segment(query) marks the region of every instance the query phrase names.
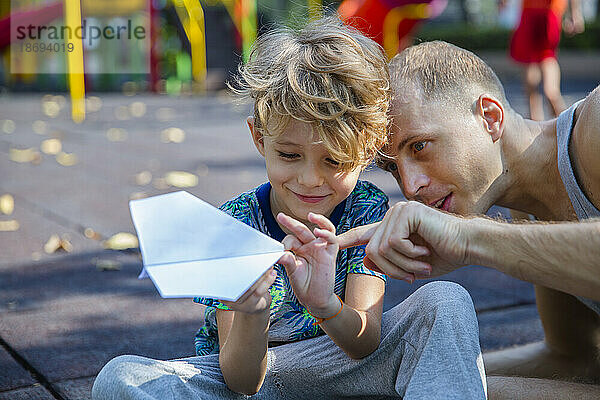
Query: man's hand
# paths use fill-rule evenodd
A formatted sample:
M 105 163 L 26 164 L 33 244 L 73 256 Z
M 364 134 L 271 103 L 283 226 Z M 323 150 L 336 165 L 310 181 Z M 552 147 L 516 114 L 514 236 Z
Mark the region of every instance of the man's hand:
M 252 287 L 245 292 L 236 302 L 222 300 L 220 301 L 232 310 L 249 314 L 256 314 L 270 309 L 272 298 L 269 289 L 274 282 L 277 276 L 277 272 L 271 267 L 254 283 Z
M 334 288 L 336 259 L 339 248 L 338 242 L 335 232 L 335 227 L 325 216 L 309 213 L 308 218 L 310 222 L 319 226 L 312 232 L 302 223 L 284 214 L 280 213 L 277 217 L 278 221 L 294 234 L 284 237 L 283 243 L 287 252 L 280 258 L 279 262 L 284 265 L 295 295 L 302 304 L 315 316 L 321 318 L 326 318 L 334 314 L 339 310 L 340 304 L 334 293 Z
M 340 248 L 344 248 L 366 244 L 365 266 L 397 279 L 405 280 L 410 283 L 416 279 L 433 277 L 443 275 L 469 263 L 468 251 L 467 220 L 447 214 L 416 202 L 399 202 L 389 210 L 381 222 L 356 228 L 338 236 Z

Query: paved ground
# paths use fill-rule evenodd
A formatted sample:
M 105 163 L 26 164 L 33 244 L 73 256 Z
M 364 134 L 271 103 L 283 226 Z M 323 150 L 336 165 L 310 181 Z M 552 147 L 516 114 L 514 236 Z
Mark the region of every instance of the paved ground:
M 127 205 L 131 198 L 154 195 L 180 189 L 173 186 L 173 171 L 183 171 L 196 175 L 198 184 L 185 189 L 215 205 L 266 180 L 263 162 L 253 149 L 244 122 L 250 106 L 235 106 L 227 96 L 213 95 L 202 98 L 173 98 L 148 95 L 98 95 L 102 106 L 80 126 L 71 122 L 60 97 L 12 94 L 0 97 L 0 195 L 10 194 L 14 200 L 14 211 L 0 201 L 0 236 L 0 399 L 88 399 L 93 378 L 105 362 L 118 354 L 135 353 L 157 358 L 171 358 L 193 355 L 193 334 L 202 322 L 202 309 L 188 300 L 162 300 L 149 281 L 136 279 L 141 266 L 137 250 L 117 251 L 103 248 L 103 241 L 119 232 L 134 232 Z M 479 315 L 482 347 L 486 350 L 539 340 L 542 335 L 531 286 L 488 269 L 473 266 L 445 277 L 464 285 L 472 295 Z M 581 97 L 600 82 L 591 77 L 572 73 L 563 85 L 568 102 Z M 509 97 L 517 109 L 524 111 L 524 100 L 513 69 L 509 66 L 502 69 Z M 394 281 L 388 284 L 385 308 L 398 303 L 418 286 Z M 370 170 L 363 176 L 379 185 L 395 201 L 402 198 L 395 183 L 380 171 Z M 44 246 L 51 250 L 51 235 L 62 237 L 70 253 L 60 249 L 47 255 Z M 58 141 L 44 142 L 49 139 L 58 139 L 65 154 L 56 155 Z M 175 142 L 163 142 L 168 134 Z

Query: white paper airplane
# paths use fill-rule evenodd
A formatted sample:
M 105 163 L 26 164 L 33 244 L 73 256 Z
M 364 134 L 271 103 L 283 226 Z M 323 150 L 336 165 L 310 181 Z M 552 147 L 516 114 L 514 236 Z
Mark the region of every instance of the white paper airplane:
M 200 296 L 235 301 L 272 265 L 284 254 L 284 248 L 281 243 L 236 219 L 185 191 L 180 191 L 144 199 L 130 201 L 130 210 L 138 236 L 144 267 L 139 278 L 149 275 L 163 298 Z

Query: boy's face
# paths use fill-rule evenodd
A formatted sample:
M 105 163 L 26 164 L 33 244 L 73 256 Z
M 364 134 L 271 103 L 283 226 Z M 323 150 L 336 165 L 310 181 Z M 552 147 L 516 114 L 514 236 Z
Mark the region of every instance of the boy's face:
M 253 118 L 249 117 L 248 122 L 254 142 L 258 150 L 265 159 L 267 174 L 272 187 L 271 196 L 271 204 L 273 213 L 282 212 L 306 223 L 309 212 L 330 216 L 336 206 L 349 196 L 356 184 L 360 173 L 360 168 L 347 172 L 339 171 L 339 165 L 330 155 L 323 144 L 313 144 L 313 128 L 308 124 L 292 119 L 287 126 L 283 134 L 275 138 L 270 136 L 262 136 L 254 130 Z
M 421 103 L 420 98 L 407 101 L 394 101 L 392 108 L 393 123 L 390 143 L 383 149 L 383 153 L 390 156 L 390 159 L 380 158 L 377 162 L 384 169 L 392 173 L 407 199 L 419 201 L 425 204 L 454 213 L 463 214 L 484 213 L 494 202 L 498 195 L 498 190 L 494 182 L 502 173 L 502 160 L 499 141 L 494 141 L 482 127 L 481 120 L 474 114 L 460 115 L 450 106 L 438 103 Z

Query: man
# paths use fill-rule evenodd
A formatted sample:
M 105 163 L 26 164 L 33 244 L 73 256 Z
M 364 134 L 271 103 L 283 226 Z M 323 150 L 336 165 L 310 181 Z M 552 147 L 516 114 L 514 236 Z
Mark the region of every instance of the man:
M 417 200 L 396 204 L 380 223 L 358 228 L 339 237 L 342 247 L 368 243 L 366 263 L 392 277 L 412 282 L 416 278 L 438 276 L 468 264 L 485 265 L 534 284 L 538 308 L 545 334 L 545 342 L 488 354 L 484 357 L 488 374 L 531 378 L 490 378 L 490 396 L 522 396 L 526 398 L 600 397 L 600 329 L 600 218 L 600 184 L 600 88 L 596 88 L 587 98 L 568 109 L 556 120 L 541 122 L 526 120 L 509 107 L 500 81 L 489 67 L 472 53 L 443 42 L 430 42 L 411 47 L 395 57 L 390 64 L 391 82 L 393 95 L 391 139 L 378 164 L 394 176 L 408 200 Z M 508 224 L 479 217 L 461 218 L 448 214 L 476 215 L 484 213 L 494 204 L 522 211 L 548 223 Z M 565 383 L 557 380 L 573 380 L 581 383 Z

